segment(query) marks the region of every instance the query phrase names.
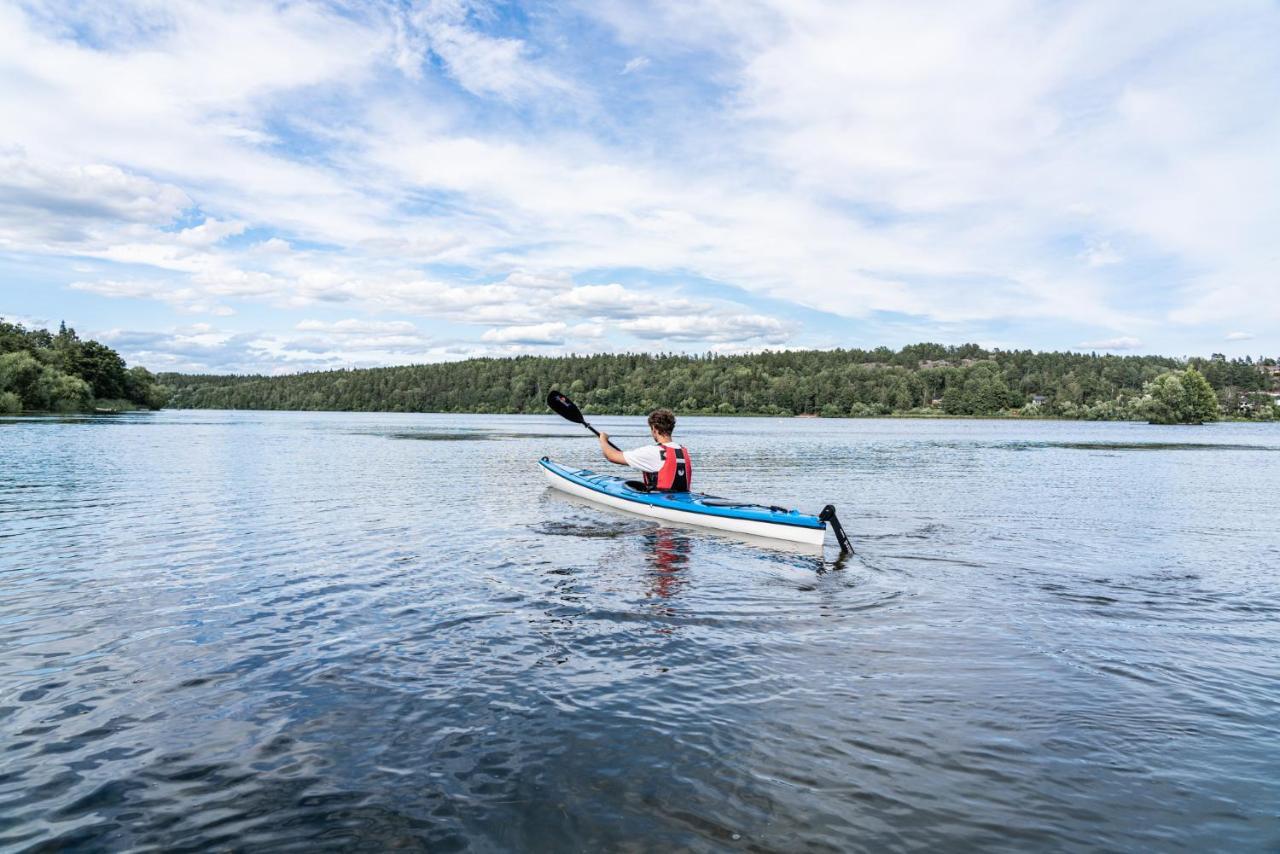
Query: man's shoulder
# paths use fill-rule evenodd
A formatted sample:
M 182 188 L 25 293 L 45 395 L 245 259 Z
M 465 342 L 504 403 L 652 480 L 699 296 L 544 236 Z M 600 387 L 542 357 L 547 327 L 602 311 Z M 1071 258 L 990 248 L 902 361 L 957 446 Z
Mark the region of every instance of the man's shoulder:
M 623 452 L 629 465 L 646 470 L 655 470 L 660 467 L 661 461 L 660 445 L 648 444 Z

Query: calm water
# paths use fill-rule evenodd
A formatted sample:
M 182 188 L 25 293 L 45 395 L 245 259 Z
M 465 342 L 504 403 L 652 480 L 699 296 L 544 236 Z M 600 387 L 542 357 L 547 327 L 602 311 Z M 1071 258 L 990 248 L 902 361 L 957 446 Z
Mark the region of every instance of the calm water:
M 1189 427 L 1044 422 L 686 419 L 679 434 L 694 448 L 700 488 L 814 510 L 835 502 L 859 552 L 843 564 L 745 545 L 590 509 L 548 492 L 534 463 L 540 455 L 596 466 L 591 436 L 553 417 L 172 412 L 124 417 L 0 420 L 0 849 L 245 848 L 495 850 L 1276 850 L 1280 838 L 1280 424 Z M 599 424 L 640 443 L 640 419 L 599 419 Z

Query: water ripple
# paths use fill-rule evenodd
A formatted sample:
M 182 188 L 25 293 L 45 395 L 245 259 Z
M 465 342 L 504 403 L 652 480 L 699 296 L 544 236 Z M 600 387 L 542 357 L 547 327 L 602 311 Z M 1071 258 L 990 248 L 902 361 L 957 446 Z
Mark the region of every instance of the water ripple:
M 543 454 L 589 464 L 591 436 L 555 418 L 279 413 L 164 413 L 124 418 L 7 419 L 0 456 L 0 848 L 19 850 L 397 848 L 420 850 L 1264 850 L 1275 846 L 1280 659 L 1275 642 L 1280 596 L 1269 570 L 1280 558 L 1272 509 L 1280 484 L 1275 425 L 1215 425 L 1196 432 L 1113 424 L 682 419 L 705 489 L 812 509 L 837 503 L 859 551 L 840 561 L 768 549 L 595 509 L 549 496 L 533 464 Z M 640 419 L 601 419 L 601 429 L 640 436 Z

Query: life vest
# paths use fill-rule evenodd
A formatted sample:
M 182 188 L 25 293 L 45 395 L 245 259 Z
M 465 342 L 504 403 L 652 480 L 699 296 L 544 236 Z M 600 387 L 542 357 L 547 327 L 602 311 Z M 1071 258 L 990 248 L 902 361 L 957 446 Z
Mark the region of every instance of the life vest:
M 663 464 L 659 472 L 643 472 L 644 483 L 649 489 L 664 492 L 689 492 L 692 473 L 691 461 L 686 448 L 679 446 L 671 447 L 661 444 L 660 451 Z

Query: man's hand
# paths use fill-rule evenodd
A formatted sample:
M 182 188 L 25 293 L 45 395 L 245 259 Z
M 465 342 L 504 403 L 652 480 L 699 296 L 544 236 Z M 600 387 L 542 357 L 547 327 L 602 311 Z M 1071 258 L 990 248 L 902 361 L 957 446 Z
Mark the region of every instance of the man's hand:
M 601 449 L 606 459 L 610 462 L 620 465 L 626 465 L 626 459 L 622 452 L 612 447 L 609 443 L 609 439 L 608 434 L 602 432 L 598 436 Z

